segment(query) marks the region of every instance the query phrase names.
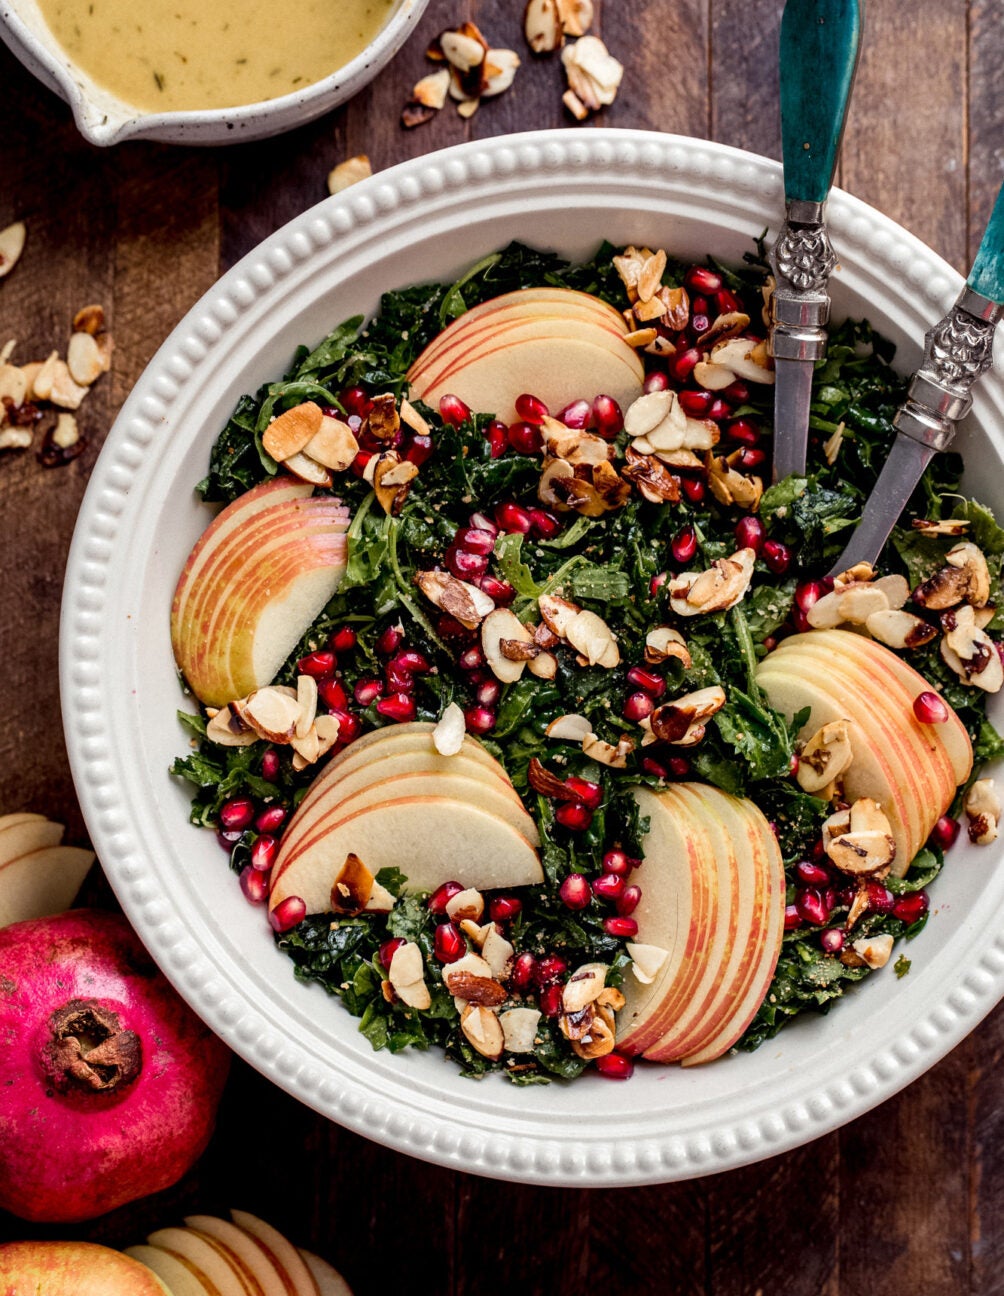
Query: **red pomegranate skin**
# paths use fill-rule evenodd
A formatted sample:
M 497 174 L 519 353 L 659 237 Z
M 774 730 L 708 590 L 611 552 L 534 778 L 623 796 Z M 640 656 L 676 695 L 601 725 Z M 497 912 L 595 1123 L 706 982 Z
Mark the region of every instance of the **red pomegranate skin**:
M 123 916 L 84 908 L 0 929 L 0 1208 L 37 1223 L 87 1220 L 174 1184 L 201 1155 L 210 1137 L 229 1066 L 229 1051 L 184 1003 L 157 968 Z

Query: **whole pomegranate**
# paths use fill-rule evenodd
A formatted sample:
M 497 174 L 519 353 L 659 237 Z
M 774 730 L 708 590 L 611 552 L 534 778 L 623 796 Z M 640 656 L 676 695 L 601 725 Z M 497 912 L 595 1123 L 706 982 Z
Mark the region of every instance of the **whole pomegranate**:
M 229 1051 L 180 1000 L 121 915 L 99 911 L 74 910 L 51 917 L 17 923 L 0 932 L 0 1207 L 31 1221 L 65 1222 L 89 1219 L 175 1183 L 199 1157 L 210 1138 L 229 1065 Z

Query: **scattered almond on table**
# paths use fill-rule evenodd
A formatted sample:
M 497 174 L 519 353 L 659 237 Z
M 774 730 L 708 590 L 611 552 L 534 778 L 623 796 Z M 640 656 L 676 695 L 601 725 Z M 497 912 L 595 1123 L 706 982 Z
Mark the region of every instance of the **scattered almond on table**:
M 361 154 L 342 161 L 329 172 L 327 179 L 328 192 L 333 195 L 372 175 L 372 169 L 369 157 L 365 154 Z
M 421 80 L 413 88 L 411 98 L 402 111 L 402 126 L 412 128 L 430 120 L 451 99 L 456 102 L 459 116 L 469 118 L 476 112 L 482 99 L 497 96 L 510 87 L 521 62 L 517 52 L 507 49 L 493 49 L 474 22 L 465 22 L 455 29 L 447 29 L 432 41 L 426 52 L 428 60 L 444 65 Z
M 0 231 L 0 278 L 4 277 L 11 271 L 21 255 L 26 239 L 26 227 L 23 222 L 15 222 Z

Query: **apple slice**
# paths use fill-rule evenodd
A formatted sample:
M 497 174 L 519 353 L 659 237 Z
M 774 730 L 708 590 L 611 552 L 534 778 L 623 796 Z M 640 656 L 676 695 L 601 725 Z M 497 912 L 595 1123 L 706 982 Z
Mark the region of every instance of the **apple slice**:
M 229 1251 L 258 1283 L 264 1296 L 296 1296 L 295 1287 L 283 1271 L 273 1263 L 270 1252 L 266 1251 L 251 1234 L 229 1221 L 210 1216 L 196 1215 L 185 1218 L 186 1227 L 210 1239 L 223 1248 Z
M 342 1275 L 327 1262 L 320 1257 L 309 1251 L 299 1248 L 300 1255 L 310 1271 L 318 1288 L 319 1296 L 352 1296 L 351 1290 Z
M 8 825 L 0 829 L 0 866 L 19 857 L 47 847 L 57 846 L 61 842 L 65 826 L 40 817 Z
M 229 1257 L 210 1240 L 203 1237 L 197 1232 L 186 1228 L 167 1227 L 154 1232 L 147 1237 L 147 1243 L 192 1266 L 212 1284 L 220 1296 L 264 1296 L 258 1283 L 248 1275 L 247 1280 L 242 1277 L 241 1270 L 230 1263 Z
M 172 643 L 178 665 L 196 696 L 209 705 L 223 705 L 268 683 L 336 590 L 346 563 L 348 510 L 332 497 L 298 495 L 252 510 L 238 509 L 236 523 L 227 514 L 241 504 L 240 499 L 219 515 L 197 546 L 177 583 L 172 612 Z
M 642 392 L 643 363 L 626 343 L 621 347 L 622 355 L 606 346 L 608 334 L 598 328 L 598 345 L 575 337 L 525 337 L 521 342 L 500 346 L 453 371 L 442 383 L 428 383 L 424 378 L 412 384 L 412 399 L 419 399 L 436 408 L 442 396 L 451 392 L 477 412 L 489 412 L 508 424 L 518 420 L 514 399 L 523 392 L 531 392 L 555 411 L 579 398 L 589 399 L 601 393 L 611 396 L 624 409 Z
M 307 913 L 329 912 L 332 883 L 349 853 L 355 853 L 374 874 L 384 867 L 398 867 L 407 877 L 409 890 L 433 890 L 446 880 L 457 880 L 462 886 L 486 890 L 539 884 L 544 878 L 535 847 L 509 824 L 483 808 L 446 797 L 429 796 L 385 801 L 333 825 L 322 840 L 285 860 L 282 849 L 272 874 L 270 909 L 291 895 L 303 898 Z
M 8 827 L 12 827 L 19 824 L 31 821 L 44 821 L 47 817 L 40 814 L 28 812 L 17 812 L 4 815 L 0 815 L 0 833 Z
M 95 859 L 94 852 L 69 846 L 51 846 L 16 857 L 0 866 L 0 927 L 30 919 L 39 918 L 62 912 L 71 907 Z
M 172 1296 L 222 1296 L 216 1287 L 199 1271 L 191 1263 L 157 1247 L 149 1245 L 137 1245 L 125 1248 L 125 1253 L 146 1266 L 166 1285 Z
M 246 1231 L 268 1254 L 274 1265 L 286 1274 L 293 1284 L 297 1296 L 320 1296 L 316 1283 L 296 1248 L 275 1228 L 253 1215 L 243 1211 L 231 1210 L 230 1214 L 235 1224 Z

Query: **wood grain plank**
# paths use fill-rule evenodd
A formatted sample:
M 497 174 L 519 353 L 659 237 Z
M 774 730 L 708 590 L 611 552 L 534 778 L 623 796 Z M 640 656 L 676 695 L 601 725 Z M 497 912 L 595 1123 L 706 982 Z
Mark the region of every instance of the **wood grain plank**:
M 710 101 L 711 111 L 710 137 L 716 141 L 780 159 L 780 111 L 778 87 L 778 54 L 780 19 L 783 6 L 778 4 L 751 6 L 741 0 L 712 0 L 710 37 L 712 78 Z
M 1001 1068 L 1004 1063 L 1004 1007 L 998 1007 L 980 1025 L 967 1043 L 969 1059 L 967 1104 L 970 1140 L 967 1155 L 969 1202 L 969 1227 L 970 1285 L 964 1289 L 969 1296 L 997 1296 L 1004 1272 L 1004 1233 L 999 1226 L 1004 1213 L 1004 1175 L 1001 1171 L 1001 1150 L 1004 1146 L 1004 1111 L 1000 1099 Z
M 708 1217 L 708 1179 L 689 1182 L 618 1190 L 613 1193 L 593 1193 L 587 1200 L 590 1207 L 590 1291 L 671 1293 L 675 1296 L 708 1296 L 712 1291 L 707 1243 Z
M 968 168 L 969 218 L 967 266 L 972 262 L 994 203 L 1004 178 L 1004 39 L 1001 34 L 1004 21 L 1000 0 L 971 0 L 969 8 L 969 145 Z
M 867 5 L 860 62 L 843 145 L 840 184 L 904 225 L 960 270 L 965 265 L 968 233 L 965 175 L 966 143 L 965 77 L 967 57 L 965 0 L 919 0 L 907 7 L 893 0 L 874 0 Z
M 662 0 L 644 0 L 628 5 L 608 1 L 601 14 L 600 31 L 611 52 L 625 65 L 625 74 L 615 102 L 594 119 L 598 125 L 658 130 L 701 138 L 710 136 L 709 79 L 710 0 L 680 0 L 669 5 Z

